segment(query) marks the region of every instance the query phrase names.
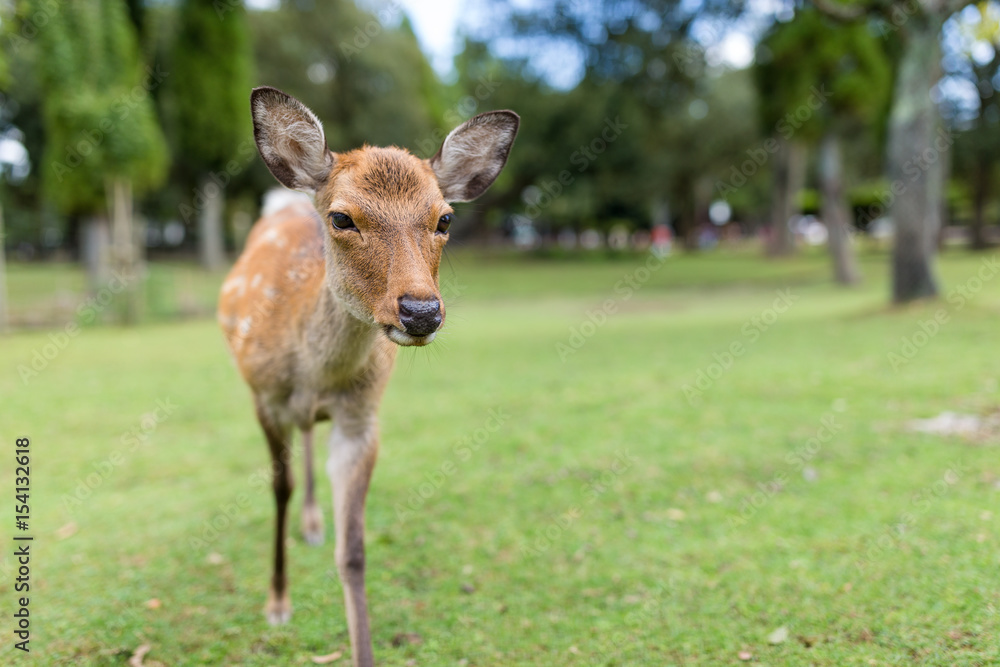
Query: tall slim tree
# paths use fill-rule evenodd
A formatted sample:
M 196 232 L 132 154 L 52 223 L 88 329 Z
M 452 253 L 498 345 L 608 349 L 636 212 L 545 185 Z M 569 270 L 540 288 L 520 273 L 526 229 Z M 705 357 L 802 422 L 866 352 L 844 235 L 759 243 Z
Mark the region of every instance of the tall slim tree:
M 6 240 L 2 202 L 0 204 L 0 333 L 4 332 L 9 328 L 8 298 L 6 274 L 6 256 L 5 252 Z M 9 76 L 7 61 L 4 51 L 0 51 L 0 90 L 5 91 L 7 87 Z
M 39 28 L 38 66 L 44 94 L 43 110 L 47 140 L 43 163 L 43 191 L 65 213 L 89 218 L 90 256 L 96 259 L 90 273 L 94 290 L 105 285 L 113 267 L 125 277 L 120 318 L 128 323 L 138 317 L 139 279 L 136 269 L 138 256 L 132 222 L 132 195 L 160 184 L 165 176 L 166 156 L 165 144 L 148 92 L 158 84 L 161 76 L 145 68 L 139 57 L 135 32 L 122 0 L 94 0 L 84 3 L 46 3 L 44 8 L 28 2 L 28 8 L 48 17 L 47 23 Z
M 818 180 L 822 197 L 821 215 L 828 230 L 828 243 L 836 282 L 852 285 L 861 278 L 849 236 L 853 224 L 845 193 L 845 178 L 841 144 L 845 135 L 866 133 L 874 139 L 876 134 L 871 128 L 884 118 L 891 79 L 891 67 L 885 51 L 865 25 L 832 26 L 830 19 L 811 9 L 803 9 L 790 22 L 777 24 L 762 43 L 756 68 L 767 124 L 792 135 L 791 140 L 819 146 Z M 775 207 L 783 207 L 784 216 L 790 206 L 778 200 Z M 775 183 L 783 182 L 779 168 Z M 795 193 L 783 191 L 785 198 Z
M 883 34 L 898 33 L 902 46 L 889 121 L 887 159 L 887 175 L 894 188 L 889 212 L 895 226 L 895 235 L 892 264 L 892 299 L 896 304 L 939 295 L 939 288 L 934 272 L 934 263 L 943 207 L 945 164 L 948 142 L 942 148 L 940 116 L 930 93 L 941 76 L 940 36 L 944 23 L 952 14 L 971 4 L 973 0 L 914 0 L 904 3 L 875 0 L 847 3 L 836 0 L 811 0 L 819 9 L 838 20 L 853 21 L 874 19 Z
M 167 84 L 164 103 L 172 145 L 176 151 L 175 164 L 193 197 L 182 205 L 180 212 L 186 223 L 192 216 L 197 218 L 200 261 L 209 270 L 219 269 L 225 262 L 223 217 L 225 205 L 225 190 L 230 178 L 225 167 L 234 157 L 240 144 L 252 135 L 247 107 L 252 78 L 252 49 L 245 10 L 240 2 L 219 3 L 212 0 L 183 0 L 179 8 L 179 26 L 168 67 L 171 75 Z

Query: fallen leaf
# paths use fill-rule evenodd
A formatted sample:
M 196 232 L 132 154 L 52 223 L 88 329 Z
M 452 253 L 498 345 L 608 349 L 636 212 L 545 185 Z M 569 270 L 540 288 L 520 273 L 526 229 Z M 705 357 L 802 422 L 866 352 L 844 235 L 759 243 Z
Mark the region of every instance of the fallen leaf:
M 474 585 L 467 583 L 461 584 L 461 591 L 466 594 L 470 594 L 474 593 L 476 589 Z
M 713 490 L 708 493 L 706 497 L 707 501 L 713 503 L 718 503 L 723 501 L 724 499 L 723 495 L 717 490 Z
M 580 653 L 579 649 L 574 645 L 575 646 L 571 646 L 568 648 L 568 652 L 572 654 L 577 655 Z
M 753 659 L 752 653 L 748 651 L 739 651 L 738 656 L 739 660 L 744 661 L 749 661 Z
M 683 521 L 686 515 L 684 511 L 680 509 L 676 508 L 669 508 L 666 512 L 667 518 L 672 521 Z
M 336 651 L 330 654 L 321 656 L 312 656 L 311 661 L 316 664 L 328 664 L 334 662 L 338 660 L 342 657 L 342 651 Z
M 143 662 L 144 656 L 151 651 L 151 645 L 147 644 L 143 644 L 138 647 L 128 661 L 128 665 L 131 667 L 144 667 Z
M 157 598 L 153 598 L 145 602 L 145 606 L 149 609 L 153 610 L 158 609 L 162 606 L 161 600 Z
M 215 565 L 221 564 L 225 562 L 224 556 L 216 552 L 208 553 L 207 559 L 208 563 Z
M 78 525 L 74 522 L 70 522 L 56 530 L 56 535 L 58 539 L 63 540 L 68 538 L 75 534 L 78 530 Z
M 789 636 L 789 632 L 787 627 L 781 626 L 771 633 L 768 637 L 768 642 L 773 645 L 781 644 L 787 640 Z

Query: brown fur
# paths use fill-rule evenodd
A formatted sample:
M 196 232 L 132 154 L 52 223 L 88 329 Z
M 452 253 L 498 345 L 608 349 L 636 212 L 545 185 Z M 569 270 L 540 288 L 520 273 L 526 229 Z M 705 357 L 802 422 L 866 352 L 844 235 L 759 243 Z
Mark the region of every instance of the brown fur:
M 476 117 L 451 133 L 433 161 L 420 160 L 403 149 L 366 147 L 336 155 L 328 150 L 320 122 L 305 106 L 276 89 L 258 88 L 251 97 L 255 134 L 262 157 L 279 182 L 313 193 L 316 207 L 296 203 L 258 222 L 222 288 L 217 316 L 237 366 L 252 392 L 255 408 L 271 452 L 277 513 L 272 582 L 265 611 L 271 623 L 286 623 L 292 611 L 285 569 L 286 510 L 294 485 L 290 463 L 292 429 L 302 430 L 305 452 L 306 495 L 303 522 L 307 542 L 322 542 L 322 514 L 315 502 L 312 480 L 312 429 L 317 420 L 334 419 L 327 470 L 333 485 L 337 565 L 343 585 L 354 665 L 373 665 L 364 576 L 364 502 L 378 450 L 377 408 L 392 370 L 398 344 L 420 345 L 432 342 L 435 332 L 410 335 L 401 321 L 401 299 L 441 302 L 438 280 L 439 262 L 448 234 L 438 232 L 439 219 L 452 211 L 446 199 L 461 200 L 468 193 L 479 194 L 494 181 L 505 161 L 517 129 L 518 117 L 511 112 L 494 112 Z M 333 212 L 349 216 L 356 228 L 337 229 L 330 220 Z M 445 314 L 443 303 L 438 312 L 442 326 Z

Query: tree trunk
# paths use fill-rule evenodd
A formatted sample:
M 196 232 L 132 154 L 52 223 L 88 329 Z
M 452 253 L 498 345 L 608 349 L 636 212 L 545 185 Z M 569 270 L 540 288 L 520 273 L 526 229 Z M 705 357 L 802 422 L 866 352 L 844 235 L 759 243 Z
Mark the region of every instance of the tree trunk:
M 892 268 L 893 299 L 894 303 L 905 303 L 916 299 L 937 296 L 938 288 L 933 272 L 933 262 L 940 223 L 943 188 L 943 164 L 950 142 L 939 135 L 939 117 L 929 92 L 940 77 L 940 52 L 938 39 L 943 19 L 937 16 L 912 17 L 907 26 L 909 33 L 905 40 L 889 122 L 888 171 L 895 198 L 889 210 L 895 232 Z
M 850 233 L 853 226 L 844 193 L 842 170 L 842 159 L 839 139 L 835 132 L 831 131 L 824 136 L 820 148 L 819 165 L 820 185 L 822 193 L 821 215 L 828 231 L 828 246 L 831 256 L 836 282 L 845 285 L 852 285 L 859 282 L 860 276 Z
M 802 143 L 781 139 L 780 148 L 775 158 L 774 182 L 771 221 L 771 235 L 768 253 L 773 256 L 785 256 L 795 252 L 795 242 L 794 231 L 788 222 L 799 212 L 798 195 L 805 182 L 806 150 Z
M 204 269 L 213 271 L 221 269 L 225 264 L 223 229 L 223 213 L 225 201 L 224 190 L 210 178 L 206 177 L 202 179 L 200 190 L 204 198 L 204 204 L 201 208 L 198 219 L 199 233 L 199 254 L 201 263 Z
M 80 233 L 81 259 L 86 271 L 89 291 L 96 295 L 100 290 L 108 285 L 111 278 L 111 269 L 110 232 L 108 222 L 106 217 L 98 215 L 86 218 L 81 223 Z
M 985 232 L 985 210 L 989 185 L 990 167 L 985 156 L 979 156 L 976 161 L 976 169 L 973 187 L 973 207 L 974 211 L 972 223 L 970 230 L 970 249 L 975 250 L 982 250 L 989 247 Z
M 0 333 L 6 332 L 9 327 L 8 302 L 8 295 L 6 277 L 5 248 L 6 242 L 3 212 L 2 206 L 0 206 Z
M 107 188 L 112 221 L 112 264 L 115 275 L 120 276 L 120 280 L 115 281 L 115 288 L 122 287 L 116 298 L 118 318 L 122 324 L 134 324 L 138 321 L 140 312 L 140 300 L 138 256 L 133 225 L 133 207 L 131 182 L 124 178 L 113 178 Z

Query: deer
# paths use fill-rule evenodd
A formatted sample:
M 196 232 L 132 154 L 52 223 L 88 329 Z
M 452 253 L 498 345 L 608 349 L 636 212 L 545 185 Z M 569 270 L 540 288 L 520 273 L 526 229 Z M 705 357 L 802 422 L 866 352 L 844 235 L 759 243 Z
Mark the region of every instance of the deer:
M 332 486 L 336 568 L 342 585 L 353 666 L 368 667 L 374 662 L 365 580 L 365 502 L 379 447 L 377 411 L 399 348 L 430 345 L 446 321 L 439 281 L 439 265 L 454 216 L 451 204 L 475 200 L 492 185 L 505 165 L 520 125 L 520 116 L 509 110 L 485 112 L 466 121 L 447 134 L 434 157 L 422 160 L 403 148 L 368 146 L 337 153 L 329 149 L 321 122 L 304 104 L 274 87 L 254 87 L 250 99 L 254 138 L 262 160 L 280 184 L 310 196 L 312 203 L 296 202 L 257 221 L 221 289 L 217 316 L 238 371 L 250 390 L 255 413 L 269 449 L 276 514 L 272 574 L 264 612 L 272 625 L 288 623 L 292 611 L 286 561 L 287 508 L 293 491 L 292 436 L 296 428 L 302 436 L 305 491 L 302 519 L 303 538 L 312 546 L 324 542 L 323 514 L 316 502 L 313 475 L 313 428 L 320 421 L 332 421 L 326 470 Z

